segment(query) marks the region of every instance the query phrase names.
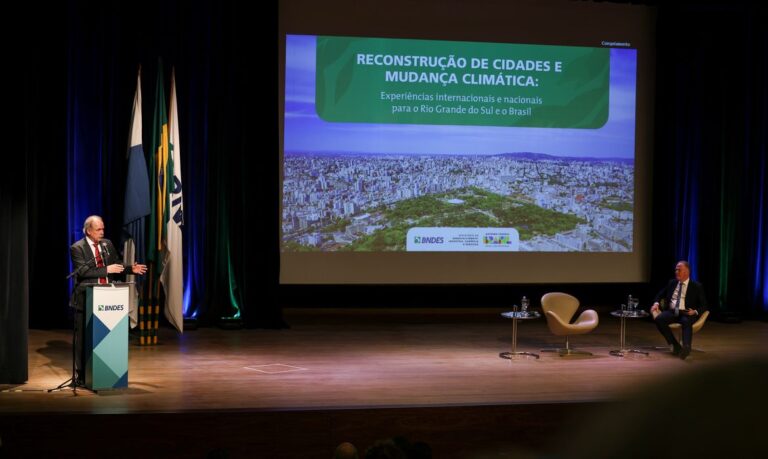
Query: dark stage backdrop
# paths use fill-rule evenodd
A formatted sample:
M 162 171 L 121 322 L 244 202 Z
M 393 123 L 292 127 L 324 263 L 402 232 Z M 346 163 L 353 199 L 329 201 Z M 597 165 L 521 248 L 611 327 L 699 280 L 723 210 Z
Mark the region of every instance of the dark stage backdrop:
M 4 181 L 0 212 L 3 217 L 0 340 L 28 320 L 31 327 L 68 327 L 68 246 L 78 235 L 84 218 L 93 213 L 104 215 L 108 237 L 120 240 L 129 123 L 138 65 L 142 66 L 145 153 L 150 153 L 151 121 L 158 57 L 163 59 L 165 76 L 175 66 L 178 94 L 185 205 L 184 235 L 188 312 L 204 324 L 213 324 L 240 311 L 247 326 L 280 327 L 282 306 L 506 306 L 524 293 L 534 299 L 546 289 L 571 290 L 586 304 L 616 304 L 630 292 L 648 299 L 671 273 L 677 258 L 691 259 L 695 276 L 704 283 L 716 311 L 761 318 L 768 307 L 768 265 L 766 195 L 766 127 L 768 123 L 765 10 L 737 2 L 658 6 L 656 132 L 653 177 L 652 283 L 638 285 L 626 284 L 509 286 L 278 286 L 278 141 L 276 4 L 255 12 L 234 2 L 160 2 L 150 4 L 132 2 L 86 5 L 79 2 L 60 3 L 24 17 L 34 18 L 34 33 L 25 35 L 24 42 L 7 40 L 23 50 L 12 69 L 18 79 L 10 94 L 24 99 L 18 149 L 10 169 L 19 173 L 14 182 Z
M 744 2 L 707 2 L 707 4 L 673 5 L 659 9 L 657 36 L 657 125 L 654 173 L 654 276 L 658 285 L 664 277 L 671 277 L 675 257 L 691 261 L 694 276 L 705 283 L 710 307 L 720 318 L 765 317 L 768 310 L 768 165 L 766 161 L 768 140 L 768 33 L 763 25 L 768 17 L 766 9 Z
M 104 216 L 107 237 L 121 241 L 129 127 L 137 73 L 141 65 L 143 106 L 143 143 L 145 155 L 151 154 L 152 118 L 159 58 L 165 73 L 165 95 L 170 93 L 171 67 L 175 68 L 178 98 L 185 224 L 183 228 L 184 244 L 186 315 L 208 325 L 239 314 L 245 325 L 257 327 L 283 327 L 277 300 L 277 227 L 273 223 L 277 212 L 276 85 L 274 67 L 277 45 L 273 6 L 255 14 L 239 2 L 121 2 L 99 5 L 83 2 L 65 2 L 38 18 L 35 29 L 40 33 L 28 46 L 28 66 L 23 69 L 29 88 L 33 124 L 27 128 L 33 141 L 26 145 L 29 207 L 29 271 L 32 280 L 46 279 L 46 288 L 30 288 L 30 327 L 60 327 L 69 324 L 67 302 L 70 285 L 63 279 L 71 269 L 67 247 L 82 236 L 82 222 L 90 213 Z
M 26 176 L 22 172 L 24 163 L 23 155 L 16 167 L 7 167 L 0 174 L 0 384 L 9 383 L 24 383 L 28 377 L 28 336 L 27 332 L 28 312 L 28 295 L 27 218 Z

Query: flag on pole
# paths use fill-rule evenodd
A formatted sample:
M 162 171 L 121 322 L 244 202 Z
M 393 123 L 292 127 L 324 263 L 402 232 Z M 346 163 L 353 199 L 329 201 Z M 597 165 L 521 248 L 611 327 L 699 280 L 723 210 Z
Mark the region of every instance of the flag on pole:
M 123 225 L 127 238 L 124 243 L 124 263 L 131 266 L 136 260 L 136 254 L 143 258 L 145 247 L 145 229 L 146 219 L 150 212 L 149 180 L 142 142 L 142 119 L 141 68 L 139 68 L 129 134 L 129 146 L 127 155 L 128 167 L 125 192 Z M 139 302 L 139 289 L 135 284 L 130 284 L 129 311 L 131 329 L 137 325 L 137 306 Z M 136 276 L 128 274 L 127 281 L 133 281 Z
M 172 69 L 171 94 L 169 119 L 170 133 L 167 189 L 170 197 L 170 205 L 167 210 L 165 219 L 167 240 L 166 239 L 167 258 L 161 278 L 166 297 L 165 316 L 176 328 L 179 332 L 183 332 L 183 256 L 182 232 L 181 228 L 183 224 L 183 202 L 180 157 L 180 146 L 178 120 L 178 113 L 175 80 L 175 69 Z
M 153 152 L 150 156 L 150 173 L 153 183 L 151 187 L 151 216 L 149 226 L 149 235 L 147 243 L 147 258 L 154 266 L 154 277 L 158 278 L 163 269 L 165 261 L 165 249 L 166 234 L 165 215 L 168 204 L 167 184 L 165 179 L 167 175 L 169 142 L 168 135 L 168 121 L 166 111 L 162 62 L 159 62 L 155 99 L 155 105 L 153 121 Z
M 169 177 L 169 151 L 168 122 L 165 103 L 163 70 L 162 61 L 159 61 L 158 68 L 153 125 L 153 152 L 150 156 L 150 177 L 153 182 L 150 188 L 151 202 L 151 210 L 147 246 L 147 259 L 150 265 L 149 269 L 150 273 L 147 290 L 148 298 L 148 317 L 147 344 L 157 343 L 157 332 L 159 316 L 159 281 L 165 265 L 167 254 L 166 239 L 166 229 L 167 213 L 170 207 L 169 200 L 167 177 Z

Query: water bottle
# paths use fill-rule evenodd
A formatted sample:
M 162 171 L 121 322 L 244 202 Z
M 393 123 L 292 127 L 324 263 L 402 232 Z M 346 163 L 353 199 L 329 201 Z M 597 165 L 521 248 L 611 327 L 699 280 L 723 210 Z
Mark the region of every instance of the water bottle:
M 527 313 L 529 304 L 529 301 L 526 296 L 523 296 L 521 300 L 521 312 L 526 313 Z
M 628 295 L 627 305 L 627 309 L 629 312 L 633 312 L 633 299 L 631 294 Z

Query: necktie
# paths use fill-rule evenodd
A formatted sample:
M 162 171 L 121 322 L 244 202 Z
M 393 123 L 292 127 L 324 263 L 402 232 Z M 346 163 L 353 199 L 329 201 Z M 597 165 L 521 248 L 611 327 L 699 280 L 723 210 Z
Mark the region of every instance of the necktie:
M 684 283 L 680 282 L 678 284 L 675 303 L 674 306 L 674 315 L 675 317 L 679 316 L 679 309 L 682 293 L 682 288 L 683 284 Z
M 97 243 L 94 243 L 93 245 L 95 249 L 95 257 L 97 265 L 97 267 L 104 267 L 105 265 L 100 253 L 99 247 Z M 107 282 L 107 278 L 99 278 L 99 284 L 106 284 Z

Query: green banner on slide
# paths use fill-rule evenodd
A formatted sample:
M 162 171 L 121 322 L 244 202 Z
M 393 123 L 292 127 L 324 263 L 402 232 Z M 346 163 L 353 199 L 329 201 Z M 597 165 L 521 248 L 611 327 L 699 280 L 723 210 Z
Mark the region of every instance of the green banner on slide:
M 602 48 L 392 39 L 319 36 L 317 40 L 316 81 L 316 110 L 321 119 L 332 122 L 509 126 L 594 129 L 602 127 L 608 119 L 610 59 L 609 49 Z

